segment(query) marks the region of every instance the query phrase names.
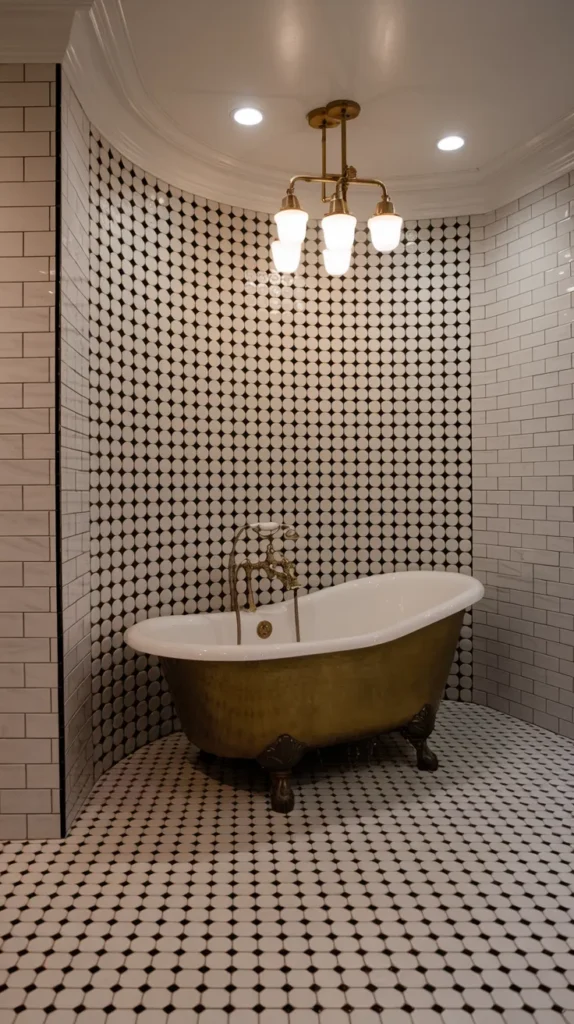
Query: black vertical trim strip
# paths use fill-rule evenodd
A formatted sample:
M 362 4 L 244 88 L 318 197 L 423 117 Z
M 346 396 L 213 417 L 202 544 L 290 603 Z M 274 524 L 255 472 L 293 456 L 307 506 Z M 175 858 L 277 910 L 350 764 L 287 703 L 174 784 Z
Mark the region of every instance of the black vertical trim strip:
M 472 271 L 472 219 L 473 215 L 469 214 L 469 254 L 468 258 L 469 266 L 469 359 L 470 369 L 469 373 L 471 390 L 469 424 L 470 428 L 470 461 L 469 465 L 470 485 L 470 571 L 472 576 L 474 571 L 474 548 L 475 544 L 474 533 L 475 524 L 474 509 L 474 419 L 472 397 L 473 380 L 472 371 L 473 350 L 472 311 L 472 282 L 473 278 Z M 470 682 L 470 699 L 468 703 L 474 703 L 474 676 L 475 664 L 474 633 L 474 605 L 468 610 L 470 634 L 470 665 L 471 669 Z
M 56 65 L 56 127 L 55 131 L 56 147 L 55 250 L 55 390 L 55 507 L 57 626 L 57 646 L 58 666 L 57 685 L 58 707 L 60 822 L 61 837 L 66 834 L 66 768 L 65 745 L 64 689 L 63 589 L 62 574 L 61 477 L 61 277 L 61 246 L 62 242 L 61 219 L 61 96 L 61 64 Z

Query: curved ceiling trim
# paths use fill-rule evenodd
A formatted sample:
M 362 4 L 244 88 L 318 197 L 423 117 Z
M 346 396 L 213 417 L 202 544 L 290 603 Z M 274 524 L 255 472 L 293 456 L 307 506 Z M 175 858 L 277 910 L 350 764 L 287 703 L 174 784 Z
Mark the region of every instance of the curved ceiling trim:
M 89 6 L 90 0 L 45 0 L 41 3 L 37 0 L 0 0 L 0 14 L 2 21 L 2 31 L 0 35 L 0 63 L 49 63 L 62 61 L 69 38 L 75 11 Z
M 91 9 L 77 12 L 64 67 L 89 119 L 116 150 L 163 182 L 222 203 L 263 212 L 276 212 L 285 187 L 284 175 L 237 161 L 191 138 L 147 92 L 138 73 L 128 29 L 120 0 L 96 0 Z M 473 171 L 392 177 L 387 180 L 397 207 L 408 218 L 487 212 L 523 195 L 574 168 L 574 112 L 540 134 L 493 162 Z M 356 213 L 365 217 L 371 212 L 369 205 L 360 210 L 358 201 Z

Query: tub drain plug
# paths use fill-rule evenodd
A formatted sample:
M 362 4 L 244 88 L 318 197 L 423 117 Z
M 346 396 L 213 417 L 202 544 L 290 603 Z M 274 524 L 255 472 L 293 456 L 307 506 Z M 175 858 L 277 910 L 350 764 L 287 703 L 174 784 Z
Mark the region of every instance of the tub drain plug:
M 271 623 L 267 620 L 262 620 L 257 626 L 257 634 L 260 638 L 264 639 L 268 638 L 271 634 L 273 628 Z

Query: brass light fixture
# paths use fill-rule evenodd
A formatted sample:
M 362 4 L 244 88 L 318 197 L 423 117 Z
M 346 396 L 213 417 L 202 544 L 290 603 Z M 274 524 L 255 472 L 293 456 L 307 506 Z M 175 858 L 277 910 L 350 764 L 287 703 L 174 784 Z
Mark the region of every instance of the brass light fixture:
M 297 181 L 321 183 L 322 203 L 329 203 L 329 211 L 321 220 L 325 243 L 323 254 L 325 269 L 329 275 L 340 276 L 348 270 L 351 262 L 356 220 L 349 210 L 346 196 L 350 185 L 371 185 L 381 189 L 381 197 L 368 224 L 372 245 L 381 253 L 391 252 L 400 242 L 403 219 L 396 214 L 384 183 L 377 179 L 358 178 L 355 167 L 347 165 L 346 123 L 360 114 L 360 104 L 350 100 L 335 100 L 323 107 L 310 111 L 307 116 L 308 125 L 322 132 L 322 171 L 320 175 L 296 175 L 291 178 L 279 212 L 274 217 L 277 226 L 278 238 L 271 245 L 274 264 L 279 273 L 294 273 L 299 266 L 302 243 L 305 237 L 308 214 L 302 210 L 294 191 Z M 337 174 L 327 172 L 327 128 L 341 127 L 341 171 Z M 327 184 L 334 186 L 334 191 L 327 196 Z

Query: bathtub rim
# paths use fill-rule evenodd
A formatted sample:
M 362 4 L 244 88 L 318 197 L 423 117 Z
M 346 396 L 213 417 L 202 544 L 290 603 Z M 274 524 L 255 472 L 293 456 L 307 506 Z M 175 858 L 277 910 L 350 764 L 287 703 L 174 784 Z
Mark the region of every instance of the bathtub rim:
M 482 598 L 484 591 L 482 583 L 473 576 L 462 573 L 417 570 L 406 573 L 379 574 L 375 576 L 368 576 L 335 585 L 339 587 L 345 587 L 372 579 L 411 576 L 454 576 L 465 579 L 467 586 L 445 600 L 382 630 L 345 637 L 304 641 L 298 644 L 294 641 L 271 644 L 264 641 L 260 644 L 203 644 L 192 642 L 163 641 L 152 635 L 145 636 L 146 624 L 178 620 L 184 622 L 195 615 L 155 616 L 133 624 L 125 632 L 126 643 L 135 651 L 159 657 L 188 661 L 227 662 L 251 662 L 303 657 L 317 654 L 351 650 L 379 645 L 409 634 L 458 612 L 470 607 Z M 304 616 L 305 603 L 320 598 L 322 591 L 316 591 L 300 598 L 300 617 Z M 263 605 L 256 610 L 264 616 L 267 605 Z M 212 612 L 199 614 L 217 615 L 233 613 Z M 242 611 L 241 615 L 252 615 L 247 611 Z

